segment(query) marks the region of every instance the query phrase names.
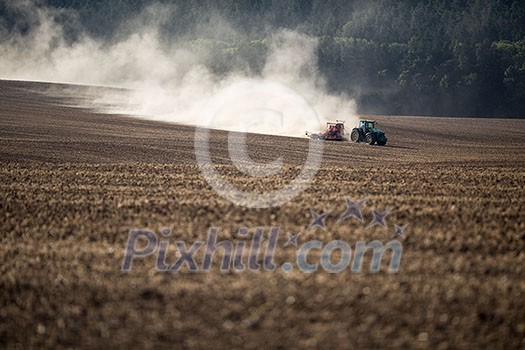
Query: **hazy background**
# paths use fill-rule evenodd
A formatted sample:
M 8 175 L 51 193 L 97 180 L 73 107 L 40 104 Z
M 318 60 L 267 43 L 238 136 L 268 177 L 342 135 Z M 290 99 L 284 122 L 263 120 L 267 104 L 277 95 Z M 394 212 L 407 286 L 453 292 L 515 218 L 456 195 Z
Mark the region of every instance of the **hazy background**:
M 128 89 L 124 91 L 104 90 L 103 94 L 93 92 L 92 101 L 83 99 L 81 103 L 72 96 L 72 100 L 83 106 L 101 107 L 110 112 L 130 114 L 153 119 L 233 130 L 296 136 L 303 136 L 306 130 L 319 131 L 325 121 L 339 119 L 355 125 L 357 117 L 355 101 L 346 94 L 339 92 L 328 93 L 325 80 L 319 73 L 317 62 L 318 38 L 288 29 L 280 28 L 268 32 L 264 39 L 264 51 L 256 55 L 261 64 L 256 71 L 250 68 L 250 58 L 239 57 L 229 69 L 218 69 L 213 65 L 222 58 L 216 47 L 227 45 L 217 41 L 218 36 L 233 40 L 246 40 L 247 36 L 218 15 L 211 22 L 194 27 L 192 34 L 167 35 L 166 26 L 181 13 L 177 5 L 156 3 L 149 4 L 119 23 L 108 35 L 96 35 L 82 21 L 81 11 L 47 6 L 40 2 L 28 1 L 6 2 L 4 8 L 16 21 L 4 22 L 0 73 L 2 78 L 45 81 L 117 87 Z
M 525 4 L 521 1 L 490 0 L 484 1 L 329 1 L 307 0 L 285 1 L 258 0 L 160 1 L 137 0 L 108 2 L 79 0 L 17 1 L 0 0 L 0 78 L 42 80 L 125 87 L 140 90 L 128 100 L 128 112 L 169 120 L 194 122 L 204 104 L 225 89 L 242 94 L 248 85 L 257 90 L 269 81 L 278 81 L 303 96 L 318 113 L 320 120 L 346 119 L 353 124 L 356 114 L 390 114 L 525 117 Z M 296 121 L 302 111 L 297 111 L 290 119 Z M 299 132 L 285 129 L 284 134 Z

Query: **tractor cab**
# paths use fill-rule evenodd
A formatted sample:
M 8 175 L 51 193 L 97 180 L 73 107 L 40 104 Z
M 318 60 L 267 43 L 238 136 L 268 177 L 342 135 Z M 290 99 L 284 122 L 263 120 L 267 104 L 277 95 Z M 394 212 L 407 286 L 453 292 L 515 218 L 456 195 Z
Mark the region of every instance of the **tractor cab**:
M 375 121 L 363 120 L 361 120 L 359 126 L 360 129 L 364 131 L 365 134 L 375 129 Z

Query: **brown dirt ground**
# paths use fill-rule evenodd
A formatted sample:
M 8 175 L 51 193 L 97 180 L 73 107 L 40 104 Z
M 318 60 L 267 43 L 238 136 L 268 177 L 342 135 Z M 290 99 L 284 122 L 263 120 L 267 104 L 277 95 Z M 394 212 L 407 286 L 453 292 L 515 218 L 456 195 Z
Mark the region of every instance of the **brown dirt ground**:
M 276 209 L 249 209 L 236 206 L 216 194 L 202 176 L 194 159 L 193 128 L 69 107 L 94 89 L 38 83 L 0 81 L 0 182 L 2 197 L 0 204 L 0 347 L 97 348 L 105 347 L 290 348 L 525 348 L 525 120 L 400 117 L 375 117 L 390 138 L 387 148 L 348 143 L 326 143 L 322 168 L 309 188 L 294 200 Z M 294 247 L 283 248 L 285 232 L 302 232 L 299 243 L 316 238 L 326 243 L 337 238 L 353 244 L 358 240 L 389 242 L 394 224 L 408 224 L 400 272 L 388 274 L 386 261 L 379 273 L 345 271 L 334 275 L 321 271 L 311 274 L 294 271 L 219 273 L 217 258 L 212 273 L 162 273 L 155 270 L 155 255 L 135 262 L 129 274 L 120 271 L 127 235 L 131 228 L 148 228 L 158 233 L 164 226 L 173 228 L 172 240 L 203 241 L 210 226 L 222 227 L 220 238 L 240 239 L 235 230 L 242 225 L 252 228 L 278 226 L 282 229 L 275 262 L 293 261 Z M 287 166 L 283 174 L 258 182 L 238 172 L 228 159 L 227 136 L 225 132 L 212 132 L 213 157 L 223 174 L 241 188 L 276 189 L 297 174 L 305 158 L 308 140 L 250 134 L 250 155 L 263 162 L 282 156 Z M 344 209 L 344 196 L 354 199 L 368 198 L 364 224 L 352 218 L 338 224 L 337 217 Z M 303 230 L 310 222 L 310 209 L 334 212 L 327 219 L 328 230 Z M 387 218 L 388 228 L 365 229 L 373 208 L 393 210 Z M 171 251 L 168 261 L 175 261 L 175 251 Z

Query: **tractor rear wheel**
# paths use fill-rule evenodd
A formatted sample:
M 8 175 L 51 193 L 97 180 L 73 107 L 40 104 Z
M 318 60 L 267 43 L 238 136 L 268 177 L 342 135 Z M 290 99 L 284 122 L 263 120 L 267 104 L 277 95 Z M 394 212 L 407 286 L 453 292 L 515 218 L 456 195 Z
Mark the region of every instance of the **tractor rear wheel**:
M 357 129 L 353 129 L 351 133 L 350 138 L 352 142 L 359 142 L 360 134 L 359 136 L 359 131 Z
M 386 141 L 377 141 L 377 145 L 384 146 L 386 145 Z
M 374 134 L 367 134 L 365 137 L 366 141 L 369 145 L 373 145 L 376 141 L 375 136 Z

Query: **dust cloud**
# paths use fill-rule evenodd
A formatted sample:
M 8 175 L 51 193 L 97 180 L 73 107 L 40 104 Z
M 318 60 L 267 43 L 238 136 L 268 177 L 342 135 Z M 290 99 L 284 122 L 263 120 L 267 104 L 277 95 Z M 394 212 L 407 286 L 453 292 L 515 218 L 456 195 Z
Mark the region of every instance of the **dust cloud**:
M 95 87 L 91 100 L 84 99 L 81 107 L 100 109 L 107 113 L 119 113 L 150 119 L 230 130 L 303 137 L 305 130 L 319 131 L 326 121 L 345 120 L 349 126 L 357 121 L 355 101 L 346 96 L 327 93 L 325 81 L 317 69 L 317 40 L 305 34 L 289 30 L 277 30 L 264 39 L 268 47 L 263 70 L 257 75 L 240 66 L 238 70 L 219 75 L 212 72 L 205 63 L 211 53 L 200 47 L 191 46 L 189 38 L 175 38 L 169 42 L 162 39 L 160 27 L 176 9 L 165 5 L 153 5 L 146 8 L 141 15 L 124 23 L 116 35 L 110 39 L 94 38 L 81 29 L 76 12 L 41 6 L 31 1 L 12 1 L 6 3 L 23 15 L 29 25 L 24 31 L 6 27 L 0 21 L 0 79 L 39 81 L 124 88 L 116 92 L 106 89 L 100 94 Z M 202 29 L 202 33 L 218 32 L 241 36 L 223 20 L 219 20 Z M 67 26 L 55 19 L 68 16 Z

